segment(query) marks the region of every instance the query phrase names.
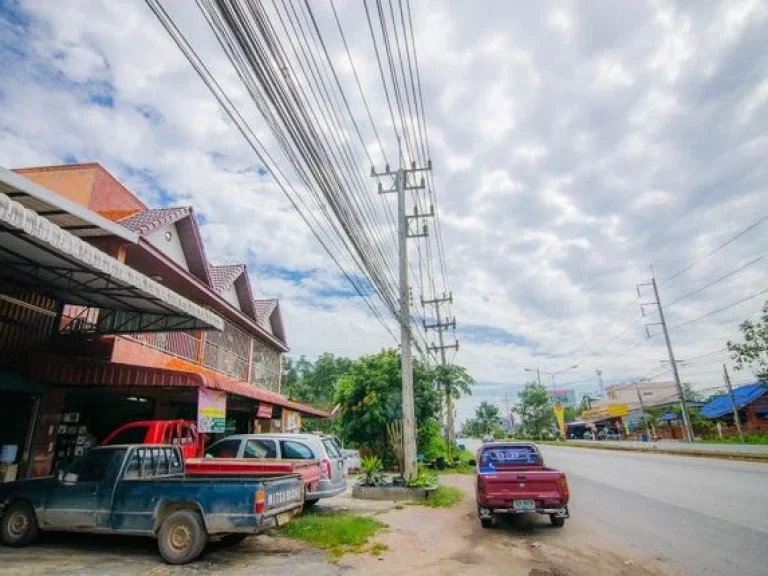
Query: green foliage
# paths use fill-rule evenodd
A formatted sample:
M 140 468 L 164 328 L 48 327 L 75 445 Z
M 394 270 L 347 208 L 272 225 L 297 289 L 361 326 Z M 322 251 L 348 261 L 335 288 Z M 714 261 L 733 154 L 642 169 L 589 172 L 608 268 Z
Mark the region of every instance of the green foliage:
M 327 409 L 332 409 L 338 380 L 350 369 L 354 361 L 347 358 L 339 357 L 329 353 L 322 353 L 313 364 L 302 355 L 297 362 L 287 357 L 283 364 L 283 374 L 281 392 L 288 395 L 291 400 L 308 403 L 312 405 Z
M 479 428 L 482 432 L 482 435 L 497 432 L 501 425 L 500 409 L 496 406 L 486 401 L 482 401 L 475 412 L 475 420 L 478 422 Z
M 430 419 L 419 426 L 417 433 L 417 437 L 418 453 L 422 455 L 426 461 L 431 461 L 440 457 L 447 458 L 447 446 L 445 441 L 441 435 L 441 429 L 439 424 L 436 420 Z
M 337 417 L 339 434 L 346 444 L 370 449 L 381 456 L 386 465 L 393 461 L 392 450 L 387 441 L 386 423 L 402 418 L 401 371 L 399 354 L 393 350 L 384 350 L 378 354 L 361 357 L 353 362 L 346 374 L 339 379 L 334 400 L 340 407 Z M 423 423 L 435 418 L 439 412 L 440 399 L 433 385 L 432 371 L 421 362 L 414 361 L 413 369 L 414 397 L 416 422 Z
M 549 431 L 554 421 L 554 415 L 550 401 L 550 397 L 546 387 L 535 382 L 530 382 L 525 385 L 523 390 L 518 393 L 519 400 L 518 409 L 525 432 L 527 435 L 537 436 L 544 431 Z
M 382 476 L 383 464 L 382 459 L 375 455 L 362 457 L 361 464 L 361 470 L 364 474 L 363 483 L 366 486 L 375 486 L 381 484 L 383 480 Z
M 458 488 L 451 486 L 446 486 L 440 485 L 436 491 L 425 500 L 418 504 L 433 508 L 450 508 L 462 501 L 464 497 L 463 492 Z
M 581 409 L 573 407 L 566 406 L 564 409 L 564 418 L 566 422 L 573 422 L 578 419 L 581 412 Z
M 434 379 L 439 391 L 443 394 L 450 397 L 455 400 L 460 399 L 462 395 L 471 395 L 471 387 L 475 382 L 464 367 L 452 364 L 438 365 L 434 370 Z
M 418 469 L 417 474 L 406 481 L 406 486 L 410 488 L 427 488 L 436 485 L 438 481 L 437 474 L 426 469 L 420 466 Z
M 768 434 L 744 434 L 744 444 L 764 445 L 768 445 Z M 706 443 L 740 444 L 741 442 L 738 436 L 728 436 L 720 439 L 715 432 L 715 435 L 701 440 Z
M 288 537 L 307 542 L 319 548 L 326 550 L 332 558 L 338 558 L 349 552 L 358 553 L 364 551 L 364 546 L 372 536 L 387 526 L 372 517 L 347 514 L 322 514 L 312 513 L 296 517 L 289 523 L 281 528 L 281 532 Z
M 744 338 L 744 343 L 727 342 L 727 347 L 733 354 L 736 370 L 751 369 L 762 380 L 768 379 L 768 301 L 763 306 L 761 319 L 756 322 L 746 320 L 739 326 Z

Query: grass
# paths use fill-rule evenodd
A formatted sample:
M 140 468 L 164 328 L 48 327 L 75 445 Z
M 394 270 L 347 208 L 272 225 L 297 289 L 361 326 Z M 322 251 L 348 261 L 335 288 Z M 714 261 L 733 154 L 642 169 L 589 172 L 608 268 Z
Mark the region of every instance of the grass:
M 433 508 L 450 508 L 457 504 L 463 499 L 464 495 L 460 489 L 450 486 L 441 486 L 436 489 L 436 491 L 425 500 L 417 503 L 417 504 Z
M 337 559 L 348 553 L 360 553 L 366 551 L 365 546 L 370 538 L 380 531 L 386 528 L 385 524 L 371 517 L 349 514 L 326 514 L 310 513 L 295 518 L 281 529 L 281 533 L 289 537 L 306 542 L 326 551 L 332 559 Z M 382 544 L 374 544 L 370 551 L 377 550 L 376 555 L 382 552 L 387 548 Z
M 713 444 L 741 444 L 740 440 L 738 436 L 731 436 L 721 439 L 718 437 L 707 438 L 700 440 L 702 443 Z M 746 434 L 744 437 L 744 444 L 759 445 L 768 445 L 768 435 Z

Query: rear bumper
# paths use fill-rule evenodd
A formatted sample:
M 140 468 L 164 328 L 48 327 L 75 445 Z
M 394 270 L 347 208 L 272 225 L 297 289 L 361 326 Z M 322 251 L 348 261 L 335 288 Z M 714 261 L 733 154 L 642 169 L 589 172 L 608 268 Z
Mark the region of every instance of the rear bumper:
M 309 492 L 306 496 L 306 500 L 310 501 L 317 500 L 324 498 L 332 497 L 342 493 L 346 490 L 346 481 L 343 485 L 323 490 L 319 490 L 314 492 Z
M 563 518 L 570 518 L 569 511 L 567 504 L 564 506 L 553 506 L 539 507 L 534 510 L 528 511 L 521 511 L 510 508 L 494 508 L 479 506 L 478 509 L 479 516 L 482 518 L 489 518 L 495 514 L 522 514 L 535 513 L 548 515 L 553 514 L 558 517 Z

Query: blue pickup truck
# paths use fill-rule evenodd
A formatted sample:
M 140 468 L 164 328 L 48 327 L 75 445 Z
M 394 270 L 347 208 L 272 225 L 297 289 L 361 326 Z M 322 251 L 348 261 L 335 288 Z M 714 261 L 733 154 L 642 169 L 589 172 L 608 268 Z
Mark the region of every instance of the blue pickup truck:
M 304 490 L 301 477 L 297 475 L 266 475 L 262 477 L 234 478 L 185 477 L 183 459 L 177 445 L 125 445 L 94 448 L 56 476 L 0 484 L 0 541 L 7 546 L 24 546 L 33 542 L 40 530 L 146 535 L 157 538 L 159 551 L 166 563 L 185 564 L 199 556 L 210 536 L 238 540 L 289 520 L 303 505 Z

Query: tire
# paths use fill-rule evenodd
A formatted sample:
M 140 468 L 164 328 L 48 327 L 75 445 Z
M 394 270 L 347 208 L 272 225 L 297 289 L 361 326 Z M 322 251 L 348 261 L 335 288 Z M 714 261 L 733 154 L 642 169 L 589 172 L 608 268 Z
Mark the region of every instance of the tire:
M 490 529 L 494 527 L 494 525 L 493 518 L 480 518 L 480 521 L 482 528 L 486 529 Z
M 303 511 L 308 511 L 313 509 L 318 502 L 320 500 L 316 499 L 311 499 L 313 500 L 305 500 L 303 507 Z
M 188 510 L 179 510 L 170 514 L 163 522 L 158 535 L 158 546 L 160 554 L 167 563 L 176 565 L 188 563 L 197 558 L 203 550 L 207 541 L 207 534 L 201 517 L 196 511 Z
M 17 501 L 8 505 L 4 512 L 0 521 L 0 540 L 4 545 L 12 547 L 23 547 L 32 543 L 37 537 L 39 533 L 39 529 L 34 510 L 29 503 L 22 501 Z
M 550 514 L 550 518 L 551 524 L 555 527 L 563 527 L 565 523 L 566 518 L 560 517 L 558 517 L 554 514 Z
M 234 546 L 239 544 L 249 537 L 251 536 L 251 534 L 245 533 L 232 533 L 222 536 L 221 540 L 225 545 L 230 546 Z

